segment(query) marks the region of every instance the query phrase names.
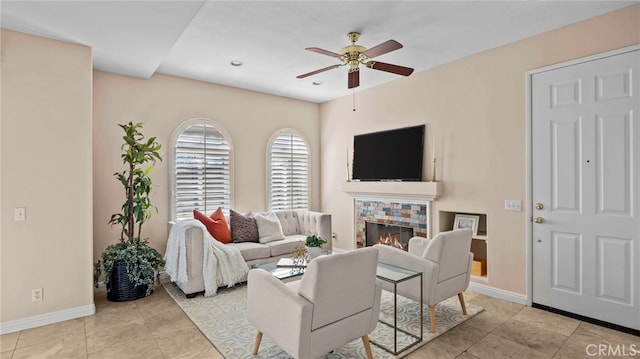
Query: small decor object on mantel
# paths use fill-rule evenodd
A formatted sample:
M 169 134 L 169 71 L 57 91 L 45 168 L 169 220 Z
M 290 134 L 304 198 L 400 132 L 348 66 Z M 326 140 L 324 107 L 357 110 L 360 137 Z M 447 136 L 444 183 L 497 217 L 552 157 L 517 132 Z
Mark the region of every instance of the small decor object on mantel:
M 432 169 L 432 178 L 431 182 L 437 182 L 436 169 L 436 151 L 435 136 L 432 136 L 432 160 L 433 164 Z
M 349 157 L 349 151 L 347 147 L 347 158 L 346 162 L 347 172 L 347 182 L 351 182 L 350 174 Z
M 431 182 L 437 182 L 436 173 L 436 159 L 434 156 L 433 161 L 432 178 Z
M 306 238 L 305 245 L 306 245 L 309 259 L 310 260 L 317 257 L 321 254 L 322 250 L 321 246 L 328 242 L 319 236 L 315 235 L 311 235 Z
M 165 264 L 163 257 L 157 250 L 149 246 L 146 239 L 142 239 L 141 232 L 142 226 L 152 215 L 150 197 L 152 180 L 148 176 L 156 161 L 162 159 L 159 153 L 161 146 L 154 137 L 146 139 L 140 131 L 142 124 L 130 122 L 124 125 L 119 125 L 124 131 L 121 159 L 127 168 L 121 172 L 113 173 L 124 188 L 126 200 L 121 208 L 121 212 L 112 215 L 109 224 L 121 226 L 120 243 L 108 246 L 102 254 L 101 258 L 94 266 L 94 283 L 96 287 L 101 274 L 104 273 L 104 282 L 107 288 L 107 298 L 112 301 L 126 301 L 138 299 L 150 295 L 153 291 L 157 269 Z

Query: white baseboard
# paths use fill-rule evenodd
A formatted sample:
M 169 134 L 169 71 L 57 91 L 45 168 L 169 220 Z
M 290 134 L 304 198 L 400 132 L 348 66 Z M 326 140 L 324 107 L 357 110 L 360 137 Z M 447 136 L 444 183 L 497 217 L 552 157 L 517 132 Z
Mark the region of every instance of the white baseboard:
M 513 302 L 520 304 L 527 305 L 527 297 L 523 295 L 499 289 L 470 281 L 469 285 L 469 289 L 473 291 L 493 297 Z
M 95 304 L 91 304 L 85 306 L 77 307 L 30 317 L 6 322 L 0 323 L 0 334 L 6 334 L 19 331 L 33 328 L 64 321 L 78 318 L 95 314 Z

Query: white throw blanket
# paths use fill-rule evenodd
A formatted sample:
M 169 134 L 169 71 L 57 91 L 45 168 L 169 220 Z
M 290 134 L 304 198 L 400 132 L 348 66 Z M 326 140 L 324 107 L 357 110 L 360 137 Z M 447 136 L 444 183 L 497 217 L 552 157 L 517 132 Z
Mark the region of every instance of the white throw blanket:
M 204 276 L 205 297 L 216 295 L 218 287 L 226 285 L 230 287 L 234 285 L 247 274 L 249 269 L 239 250 L 232 246 L 228 246 L 214 239 L 203 224 L 199 221 L 194 219 L 179 220 L 173 225 L 170 232 L 165 255 L 165 271 L 170 277 L 172 282 L 184 283 L 188 281 L 186 266 L 186 254 L 185 233 L 188 228 L 199 228 L 204 232 L 203 278 Z

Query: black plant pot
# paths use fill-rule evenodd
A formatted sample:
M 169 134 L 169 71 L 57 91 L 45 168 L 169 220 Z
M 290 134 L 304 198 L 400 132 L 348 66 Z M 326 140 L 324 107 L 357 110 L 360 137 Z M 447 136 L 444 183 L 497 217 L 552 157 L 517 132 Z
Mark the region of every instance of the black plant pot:
M 135 286 L 129 279 L 126 263 L 123 261 L 116 261 L 114 263 L 109 284 L 107 286 L 107 298 L 111 301 L 130 301 L 146 297 L 147 286 L 145 285 Z

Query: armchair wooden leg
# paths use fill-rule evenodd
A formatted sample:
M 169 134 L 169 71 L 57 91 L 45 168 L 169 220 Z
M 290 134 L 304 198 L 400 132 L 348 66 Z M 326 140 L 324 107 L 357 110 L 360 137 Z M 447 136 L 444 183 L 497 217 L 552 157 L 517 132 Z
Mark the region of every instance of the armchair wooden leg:
M 256 337 L 253 353 L 253 355 L 257 355 L 261 341 L 263 334 L 262 332 L 258 331 Z
M 466 306 L 464 300 L 463 293 L 459 293 L 458 296 L 459 301 L 461 305 L 463 314 L 466 315 L 467 315 Z
M 430 311 L 431 327 L 431 332 L 434 333 L 436 332 L 436 318 L 435 313 L 436 315 L 435 306 L 436 305 L 433 305 L 429 306 Z
M 366 336 L 362 336 L 362 339 L 363 343 L 367 356 L 368 359 L 373 359 L 373 356 L 369 340 L 368 335 L 364 335 Z

